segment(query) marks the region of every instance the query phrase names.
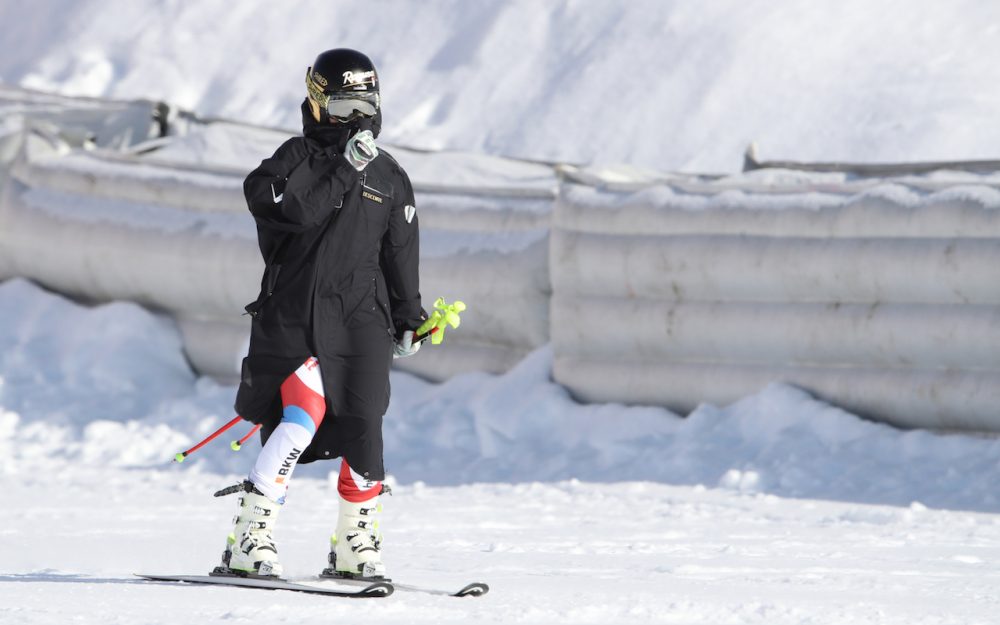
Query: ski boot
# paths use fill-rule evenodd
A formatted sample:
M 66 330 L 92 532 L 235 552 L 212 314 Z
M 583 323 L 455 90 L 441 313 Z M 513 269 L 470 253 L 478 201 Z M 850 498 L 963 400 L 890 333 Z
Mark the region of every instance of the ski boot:
M 330 577 L 382 581 L 389 581 L 386 577 L 385 567 L 381 560 L 381 548 L 382 538 L 376 514 L 382 510 L 377 497 L 365 502 L 353 503 L 340 496 L 338 521 L 335 534 L 331 538 L 331 547 L 328 557 L 329 567 L 323 571 L 322 576 Z
M 272 533 L 281 505 L 265 496 L 248 479 L 240 485 L 219 491 L 216 495 L 242 492 L 239 503 L 239 509 L 234 520 L 234 530 L 227 538 L 227 546 L 222 557 L 222 564 L 212 571 L 211 575 L 233 575 L 247 577 L 278 578 L 282 573 L 282 567 L 278 560 L 277 550 L 272 537 Z

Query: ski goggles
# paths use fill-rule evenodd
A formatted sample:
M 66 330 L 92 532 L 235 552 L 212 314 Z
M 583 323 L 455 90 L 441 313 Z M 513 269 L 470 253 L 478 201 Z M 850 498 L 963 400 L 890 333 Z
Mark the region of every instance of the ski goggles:
M 307 89 L 310 97 L 329 117 L 346 118 L 354 117 L 356 113 L 365 116 L 374 116 L 378 111 L 380 104 L 380 97 L 378 91 L 350 91 L 330 93 L 325 93 L 321 87 L 313 80 L 311 68 L 307 70 L 306 81 Z

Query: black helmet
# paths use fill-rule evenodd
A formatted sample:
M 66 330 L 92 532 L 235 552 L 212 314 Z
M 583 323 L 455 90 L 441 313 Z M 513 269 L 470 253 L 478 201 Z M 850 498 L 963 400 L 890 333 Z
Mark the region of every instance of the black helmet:
M 321 122 L 321 113 L 343 122 L 360 116 L 373 117 L 379 112 L 380 102 L 378 76 L 372 61 L 365 55 L 352 49 L 339 48 L 322 52 L 307 71 L 306 80 L 309 102 L 315 119 Z

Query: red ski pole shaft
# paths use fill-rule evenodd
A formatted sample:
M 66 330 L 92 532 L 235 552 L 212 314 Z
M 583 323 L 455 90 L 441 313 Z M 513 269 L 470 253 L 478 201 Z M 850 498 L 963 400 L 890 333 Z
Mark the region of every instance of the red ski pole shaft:
M 242 420 L 242 417 L 237 416 L 200 442 L 191 448 L 174 456 L 174 461 L 179 463 L 184 461 L 185 458 L 216 438 L 224 432 L 232 427 Z
M 239 451 L 244 443 L 254 435 L 261 427 L 261 425 L 257 424 L 244 436 L 240 440 L 231 442 L 231 448 L 235 451 Z

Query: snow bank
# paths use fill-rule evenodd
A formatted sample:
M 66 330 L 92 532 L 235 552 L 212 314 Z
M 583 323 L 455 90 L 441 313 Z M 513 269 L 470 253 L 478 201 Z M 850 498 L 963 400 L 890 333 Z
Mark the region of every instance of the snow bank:
M 685 419 L 662 409 L 603 404 L 578 405 L 561 386 L 550 381 L 552 351 L 542 348 L 503 376 L 472 372 L 436 386 L 404 373 L 392 374 L 393 398 L 385 420 L 386 464 L 398 482 L 454 485 L 475 482 L 525 482 L 576 479 L 595 481 L 648 480 L 794 497 L 839 499 L 905 505 L 916 499 L 928 506 L 1000 511 L 994 485 L 1000 477 L 1000 441 L 918 431 L 906 432 L 861 420 L 787 385 L 774 384 L 727 407 L 701 406 Z M 72 466 L 164 467 L 172 456 L 229 419 L 235 389 L 194 377 L 183 358 L 179 333 L 170 321 L 126 302 L 84 308 L 18 279 L 0 285 L 0 466 L 7 475 Z M 248 443 L 246 452 L 234 455 L 222 441 L 200 452 L 176 470 L 245 473 L 257 446 Z M 321 463 L 303 469 L 303 475 L 326 473 L 332 465 Z M 238 427 L 225 441 L 246 430 Z

